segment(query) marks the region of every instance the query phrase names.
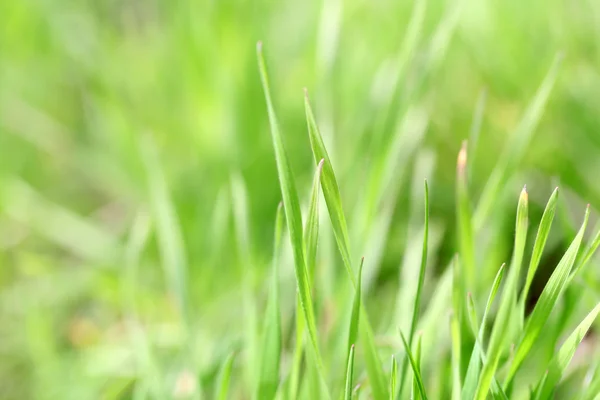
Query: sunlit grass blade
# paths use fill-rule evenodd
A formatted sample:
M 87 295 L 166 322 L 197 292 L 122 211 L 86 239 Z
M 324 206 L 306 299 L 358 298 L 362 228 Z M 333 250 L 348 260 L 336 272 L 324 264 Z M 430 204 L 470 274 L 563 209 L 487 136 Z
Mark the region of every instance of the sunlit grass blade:
M 390 400 L 394 400 L 395 398 L 396 391 L 397 385 L 397 381 L 398 369 L 396 360 L 394 355 L 392 355 L 391 360 L 391 364 L 390 385 Z
M 452 313 L 450 320 L 451 341 L 452 345 L 451 344 L 452 386 L 452 399 L 456 400 L 460 399 L 461 393 L 461 343 L 461 333 L 458 318 L 456 314 Z
M 412 346 L 415 332 L 417 327 L 421 304 L 422 289 L 424 283 L 427 263 L 429 228 L 429 190 L 427 180 L 424 180 L 424 196 L 425 200 L 424 205 L 424 229 L 422 249 L 420 268 L 413 309 L 409 333 L 409 345 Z M 405 372 L 408 359 L 405 357 L 402 362 L 401 373 Z M 400 393 L 402 391 L 404 379 L 401 379 L 400 386 Z
M 460 291 L 459 296 L 461 300 L 465 298 L 466 291 L 470 291 L 475 289 L 475 257 L 473 237 L 473 229 L 470 200 L 468 190 L 466 165 L 467 167 L 467 142 L 464 141 L 458 156 L 457 165 L 457 181 L 456 200 L 458 224 L 458 244 L 461 268 L 461 274 Z M 461 315 L 462 307 L 454 310 Z
M 324 160 L 321 160 L 318 165 L 314 177 L 311 193 L 307 219 L 306 218 L 305 227 L 304 238 L 306 259 L 309 276 L 309 280 L 312 286 L 314 283 L 314 272 L 316 261 L 319 226 L 319 212 L 318 214 L 319 204 L 320 178 Z
M 266 310 L 262 335 L 261 352 L 257 391 L 256 399 L 271 399 L 275 396 L 279 383 L 279 371 L 282 343 L 279 289 L 279 260 L 280 246 L 283 227 L 283 215 L 282 204 L 280 203 L 277 209 L 276 218 L 272 269 L 271 284 L 270 292 Z
M 341 198 L 336 178 L 326 149 L 314 117 L 309 101 L 307 92 L 305 90 L 305 107 L 310 141 L 315 163 L 324 160 L 321 176 L 321 186 L 329 214 L 337 245 L 348 276 L 355 290 L 358 286 L 353 270 L 350 253 L 348 230 L 341 202 Z M 373 332 L 363 306 L 361 306 L 360 340 L 364 349 L 366 366 L 375 400 L 383 400 L 388 398 L 386 381 L 373 336 Z
M 521 315 L 523 315 L 525 302 L 526 302 L 530 287 L 538 267 L 551 227 L 555 214 L 556 206 L 558 195 L 558 188 L 556 188 L 551 195 L 543 214 L 541 220 L 536 237 L 527 274 L 525 285 L 521 294 L 520 301 L 520 309 Z
M 478 400 L 483 400 L 487 397 L 490 387 L 495 375 L 501 355 L 505 349 L 507 333 L 509 332 L 509 327 L 516 305 L 516 296 L 522 258 L 527 234 L 528 216 L 528 196 L 525 187 L 521 193 L 518 204 L 516 221 L 515 248 L 513 254 L 513 258 L 506 282 L 504 287 L 498 312 L 492 330 L 487 352 L 487 358 L 483 365 L 476 389 L 474 398 Z
M 472 296 L 468 296 L 468 305 L 472 328 L 476 339 L 470 359 L 461 395 L 462 400 L 470 400 L 474 398 L 478 380 L 481 369 L 481 357 L 483 336 L 486 330 L 488 316 L 504 274 L 505 270 L 505 264 L 502 264 L 497 273 L 490 291 L 481 323 L 478 330 L 476 327 L 478 323 Z
M 284 208 L 294 259 L 294 269 L 303 312 L 315 358 L 321 379 L 325 382 L 324 373 L 318 342 L 314 310 L 312 301 L 307 269 L 304 252 L 302 219 L 299 202 L 293 175 L 281 135 L 272 103 L 269 84 L 261 43 L 259 42 L 257 46 L 258 63 L 266 101 L 271 128 L 271 133 L 274 149 Z
M 532 138 L 544 111 L 545 107 L 558 75 L 562 58 L 562 55 L 557 55 L 554 60 L 549 70 L 524 114 L 518 125 L 510 136 L 506 145 L 494 169 L 485 186 L 474 214 L 473 219 L 475 231 L 479 231 L 482 227 L 500 195 L 507 179 L 517 165 L 521 160 Z
M 214 398 L 217 400 L 227 400 L 231 376 L 235 354 L 231 353 L 227 358 L 224 363 L 219 374 L 218 383 L 215 388 L 215 394 Z
M 550 362 L 546 381 L 540 383 L 539 387 L 541 387 L 540 394 L 540 399 L 549 399 L 552 394 L 553 388 L 557 385 L 571 360 L 574 355 L 577 348 L 585 336 L 593 322 L 595 321 L 600 311 L 600 304 L 598 304 L 584 319 L 564 342 L 558 351 Z
M 355 351 L 354 349 L 354 345 L 351 345 L 348 356 L 346 364 L 347 365 L 346 372 L 345 386 L 344 393 L 344 400 L 351 400 L 352 396 L 352 384 L 353 380 L 354 360 L 354 355 Z
M 354 295 L 354 300 L 353 300 L 351 316 L 348 332 L 347 339 L 347 353 L 349 354 L 353 348 L 355 343 L 357 342 L 359 330 L 359 324 L 361 304 L 361 289 L 362 273 L 364 261 L 362 257 L 358 273 L 358 277 L 357 279 L 358 285 Z
M 526 323 L 520 340 L 515 349 L 515 354 L 505 381 L 504 388 L 508 387 L 522 363 L 533 347 L 557 302 L 559 297 L 565 289 L 568 278 L 577 256 L 587 224 L 589 216 L 589 205 L 586 210 L 583 223 L 577 235 L 552 274 Z
M 422 341 L 422 337 L 423 336 L 419 335 L 417 341 L 415 353 L 415 359 L 418 369 L 421 370 L 421 361 Z M 413 373 L 412 388 L 412 399 L 417 400 L 421 399 L 419 392 L 419 387 L 417 377 Z
M 423 400 L 427 400 L 426 391 L 422 379 L 419 366 L 416 360 L 413 355 L 411 350 L 402 332 L 400 334 L 405 350 L 407 356 L 409 360 L 412 370 L 413 370 L 414 378 L 417 382 L 418 390 L 419 394 Z

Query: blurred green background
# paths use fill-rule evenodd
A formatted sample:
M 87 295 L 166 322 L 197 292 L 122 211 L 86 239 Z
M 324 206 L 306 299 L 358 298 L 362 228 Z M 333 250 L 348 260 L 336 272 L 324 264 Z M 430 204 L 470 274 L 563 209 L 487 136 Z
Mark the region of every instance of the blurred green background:
M 562 56 L 557 79 L 540 122 L 522 154 L 515 154 L 514 165 L 485 224 L 488 230 L 486 265 L 498 265 L 510 255 L 516 201 L 520 188 L 527 182 L 536 219 L 557 180 L 565 193 L 566 217 L 551 245 L 560 253 L 571 229 L 569 215 L 579 219 L 585 203 L 600 209 L 600 40 L 600 2 L 593 0 L 420 1 L 360 0 L 276 1 L 110 0 L 4 0 L 0 6 L 0 399 L 79 399 L 110 398 L 137 375 L 128 327 L 128 307 L 135 303 L 147 338 L 157 350 L 165 381 L 178 383 L 181 372 L 189 370 L 206 380 L 243 333 L 243 275 L 250 274 L 253 292 L 261 300 L 266 286 L 261 282 L 271 257 L 274 216 L 280 196 L 265 104 L 256 63 L 255 42 L 263 39 L 276 108 L 304 204 L 314 169 L 303 108 L 303 87 L 308 88 L 340 185 L 353 239 L 371 262 L 366 276 L 371 308 L 394 299 L 400 266 L 406 258 L 422 218 L 413 219 L 411 210 L 420 204 L 422 178 L 429 178 L 434 242 L 433 270 L 442 271 L 455 251 L 454 187 L 456 156 L 463 140 L 468 139 L 478 103 L 483 107 L 480 135 L 469 156 L 472 195 L 475 203 L 501 153 L 558 54 Z M 191 330 L 182 329 L 168 281 L 179 282 L 168 265 L 184 266 Z M 150 234 L 135 275 L 130 275 L 136 240 Z M 283 283 L 292 289 L 293 279 L 289 265 Z M 404 128 L 407 132 L 398 143 L 395 133 Z M 375 310 L 373 320 L 386 318 Z M 495 268 L 481 272 L 493 276 Z

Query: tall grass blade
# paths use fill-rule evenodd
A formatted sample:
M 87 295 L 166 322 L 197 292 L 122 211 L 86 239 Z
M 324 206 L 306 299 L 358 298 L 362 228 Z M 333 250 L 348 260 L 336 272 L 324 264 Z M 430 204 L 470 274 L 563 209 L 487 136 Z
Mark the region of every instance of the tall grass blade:
M 459 252 L 460 256 L 461 272 L 461 277 L 459 298 L 464 300 L 466 291 L 475 290 L 475 255 L 473 237 L 473 233 L 472 214 L 467 181 L 467 142 L 464 141 L 458 155 L 457 166 L 457 180 L 456 203 L 457 207 Z M 461 314 L 462 308 L 455 309 L 455 313 Z
M 325 383 L 323 365 L 319 348 L 315 318 L 304 252 L 302 219 L 298 197 L 292 172 L 279 128 L 272 102 L 267 72 L 262 50 L 262 43 L 259 42 L 257 46 L 258 63 L 270 121 L 272 138 L 275 154 L 278 173 L 289 234 L 294 257 L 294 267 L 298 289 L 300 295 L 301 305 L 318 369 L 321 379 Z
M 344 400 L 351 400 L 352 396 L 352 383 L 353 379 L 354 361 L 354 354 L 355 352 L 354 345 L 351 345 L 346 364 L 347 365 L 346 372 L 346 376 L 344 394 Z
M 395 400 L 395 397 L 397 385 L 397 381 L 398 369 L 396 360 L 394 355 L 392 355 L 391 360 L 391 366 L 390 387 L 390 400 Z
M 552 274 L 541 294 L 540 297 L 527 321 L 519 343 L 516 347 L 515 354 L 509 369 L 505 382 L 504 387 L 508 387 L 522 363 L 533 347 L 557 302 L 559 297 L 565 289 L 568 278 L 577 256 L 587 224 L 589 216 L 589 205 L 586 210 L 583 223 L 577 235 Z
M 551 398 L 553 389 L 559 382 L 567 367 L 574 355 L 577 348 L 585 336 L 592 324 L 596 319 L 600 310 L 600 304 L 598 304 L 584 319 L 564 342 L 558 351 L 550 362 L 550 365 L 548 370 L 547 379 L 539 385 L 541 387 L 540 394 L 540 399 L 547 399 Z
M 422 379 L 419 366 L 402 332 L 400 334 L 405 350 L 406 354 L 408 358 L 414 374 L 414 378 L 417 382 L 418 390 L 419 394 L 423 400 L 427 400 L 426 391 Z
M 487 353 L 487 358 L 483 365 L 476 389 L 474 398 L 478 400 L 483 400 L 487 397 L 490 387 L 495 375 L 501 355 L 505 349 L 506 339 L 513 312 L 516 306 L 516 295 L 518 287 L 518 282 L 526 237 L 528 220 L 528 196 L 525 187 L 521 193 L 517 210 L 515 241 L 515 246 L 513 258 L 504 289 L 498 313 L 493 326 Z
M 267 305 L 262 335 L 261 358 L 258 380 L 257 394 L 256 399 L 273 399 L 277 391 L 279 383 L 279 371 L 282 343 L 280 311 L 279 284 L 279 272 L 278 274 L 280 246 L 283 227 L 283 215 L 282 204 L 280 203 L 277 209 L 275 229 L 272 272 L 270 293 Z
M 450 320 L 451 341 L 452 375 L 452 400 L 458 400 L 461 396 L 461 356 L 461 335 L 459 322 L 456 314 L 452 313 Z
M 355 292 L 352 308 L 351 317 L 348 331 L 347 342 L 347 353 L 348 355 L 353 348 L 355 343 L 357 342 L 359 330 L 359 324 L 361 304 L 361 289 L 362 273 L 364 261 L 362 257 L 358 273 L 358 284 L 357 289 Z M 349 359 L 349 355 L 347 358 Z
M 319 206 L 319 201 L 320 179 L 324 160 L 321 160 L 318 165 L 315 173 L 312 187 L 307 219 L 305 223 L 305 231 L 304 236 L 305 250 L 310 283 L 314 285 L 314 273 L 316 261 L 319 225 L 319 214 L 318 210 Z
M 351 263 L 348 230 L 341 202 L 341 198 L 336 178 L 325 146 L 314 117 L 309 101 L 307 91 L 305 91 L 305 106 L 310 142 L 315 162 L 319 162 L 324 159 L 321 177 L 321 186 L 329 214 L 337 245 L 348 276 L 355 290 L 358 286 Z M 384 400 L 388 398 L 387 387 L 385 378 L 375 344 L 372 329 L 363 306 L 361 306 L 361 321 L 359 325 L 361 342 L 365 352 L 365 360 L 371 386 L 375 400 Z
M 417 341 L 415 353 L 415 359 L 418 369 L 421 370 L 421 362 L 422 340 L 422 335 L 419 335 Z M 417 400 L 421 399 L 419 392 L 419 388 L 418 381 L 415 375 L 413 373 L 412 388 L 412 399 Z

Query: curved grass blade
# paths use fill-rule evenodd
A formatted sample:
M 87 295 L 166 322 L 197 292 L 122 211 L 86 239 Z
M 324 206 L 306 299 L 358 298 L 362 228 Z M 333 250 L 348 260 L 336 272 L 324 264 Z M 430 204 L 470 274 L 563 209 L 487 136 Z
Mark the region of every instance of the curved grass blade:
M 528 270 L 525 285 L 520 298 L 520 307 L 521 315 L 523 315 L 524 309 L 524 305 L 528 295 L 530 287 L 538 267 L 550 230 L 555 214 L 558 195 L 558 188 L 556 188 L 551 195 L 542 216 L 536 237 Z
M 417 382 L 418 391 L 420 395 L 423 400 L 427 400 L 426 390 L 425 389 L 420 372 L 420 369 L 404 336 L 402 332 L 399 332 L 407 355 L 414 374 L 414 378 Z
M 475 308 L 472 296 L 468 296 L 468 307 L 473 311 L 469 311 L 469 315 L 471 319 L 471 324 L 474 329 L 474 333 L 476 340 L 470 359 L 461 396 L 462 400 L 470 400 L 474 398 L 478 380 L 481 369 L 481 357 L 483 336 L 486 330 L 488 315 L 497 293 L 499 287 L 505 272 L 505 264 L 502 264 L 496 275 L 489 294 L 481 324 L 478 331 L 476 330 L 477 322 L 477 318 L 475 314 Z
M 218 400 L 226 400 L 228 394 L 231 375 L 234 359 L 234 353 L 231 353 L 227 358 L 224 363 L 220 373 L 218 383 L 215 388 L 216 389 L 214 398 Z
M 392 355 L 391 360 L 391 366 L 390 387 L 390 400 L 394 400 L 395 398 L 396 389 L 397 385 L 397 374 L 398 372 L 397 363 L 394 355 Z
M 485 186 L 474 214 L 473 219 L 475 231 L 480 231 L 494 205 L 499 197 L 507 178 L 522 158 L 532 138 L 536 128 L 540 120 L 553 87 L 557 78 L 563 56 L 559 54 L 555 58 L 549 70 L 528 107 L 518 125 L 509 137 L 508 142 Z
M 351 345 L 347 361 L 346 375 L 344 395 L 344 400 L 351 400 L 352 396 L 352 382 L 353 378 L 354 360 L 354 354 L 355 352 L 354 345 Z
M 416 349 L 415 354 L 416 363 L 420 371 L 421 367 L 421 361 L 422 337 L 423 336 L 419 335 L 417 341 Z M 416 400 L 421 399 L 421 395 L 420 397 L 419 392 L 418 380 L 417 380 L 415 375 L 413 373 L 412 390 L 412 399 Z
M 281 202 L 278 207 L 276 217 L 272 272 L 270 293 L 267 305 L 262 335 L 261 357 L 256 399 L 274 399 L 279 383 L 279 371 L 282 341 L 280 313 L 279 284 L 279 275 L 278 270 L 280 247 L 283 225 L 283 214 Z
M 355 290 L 358 286 L 351 263 L 348 230 L 341 202 L 341 198 L 336 178 L 325 146 L 314 117 L 309 101 L 307 92 L 305 89 L 305 106 L 310 142 L 315 162 L 319 162 L 324 159 L 321 177 L 321 186 L 329 214 L 337 245 L 348 276 Z M 361 331 L 360 338 L 365 351 L 365 362 L 375 400 L 384 400 L 388 398 L 386 381 L 374 341 L 372 329 L 363 306 L 361 304 L 361 322 L 358 327 Z
M 257 48 L 258 63 L 270 121 L 272 138 L 286 219 L 294 257 L 294 266 L 300 301 L 314 354 L 321 380 L 325 383 L 324 370 L 318 343 L 315 318 L 304 252 L 302 219 L 298 197 L 291 168 L 289 162 L 272 103 L 267 72 L 262 50 L 262 45 L 259 41 Z
M 510 366 L 508 374 L 505 381 L 504 388 L 508 387 L 522 363 L 534 345 L 559 298 L 565 288 L 572 268 L 575 262 L 587 224 L 589 216 L 589 205 L 586 210 L 583 223 L 577 235 L 555 269 L 542 292 L 538 301 L 527 321 L 521 339 L 516 348 L 514 357 Z
M 311 286 L 314 282 L 314 273 L 316 261 L 318 237 L 319 225 L 319 214 L 318 210 L 319 206 L 319 198 L 320 180 L 324 159 L 319 162 L 313 181 L 307 219 L 305 223 L 305 229 L 304 238 L 307 267 Z
M 493 326 L 487 353 L 487 358 L 483 365 L 476 389 L 474 398 L 478 400 L 484 400 L 487 396 L 495 375 L 500 358 L 505 348 L 507 335 L 509 331 L 510 324 L 516 304 L 516 295 L 518 287 L 518 282 L 527 233 L 528 215 L 528 196 L 525 187 L 521 193 L 517 210 L 515 242 L 513 258 L 504 289 L 498 313 Z
M 574 355 L 577 348 L 585 336 L 592 324 L 596 319 L 600 310 L 600 303 L 594 307 L 594 308 L 575 329 L 562 345 L 559 350 L 550 362 L 550 365 L 547 374 L 547 378 L 539 384 L 540 389 L 539 396 L 540 399 L 547 399 L 551 398 L 553 388 L 557 385 L 571 360 Z

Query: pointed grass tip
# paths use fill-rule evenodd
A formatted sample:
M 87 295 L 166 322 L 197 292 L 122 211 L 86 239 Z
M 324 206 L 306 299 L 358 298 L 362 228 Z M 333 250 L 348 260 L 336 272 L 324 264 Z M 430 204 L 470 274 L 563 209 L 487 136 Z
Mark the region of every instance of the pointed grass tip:
M 262 40 L 259 40 L 256 45 L 257 52 L 262 53 L 263 44 Z
M 522 190 L 520 196 L 522 201 L 527 202 L 528 200 L 528 194 L 526 185 L 525 184 Z
M 462 145 L 458 155 L 457 164 L 457 168 L 461 173 L 464 169 L 466 165 L 467 161 L 467 142 L 466 140 L 462 142 Z
M 322 158 L 318 164 L 317 168 L 320 169 L 322 169 L 325 162 L 325 158 Z
M 306 100 L 310 99 L 309 98 L 308 90 L 307 87 L 303 87 L 304 97 L 305 95 Z

